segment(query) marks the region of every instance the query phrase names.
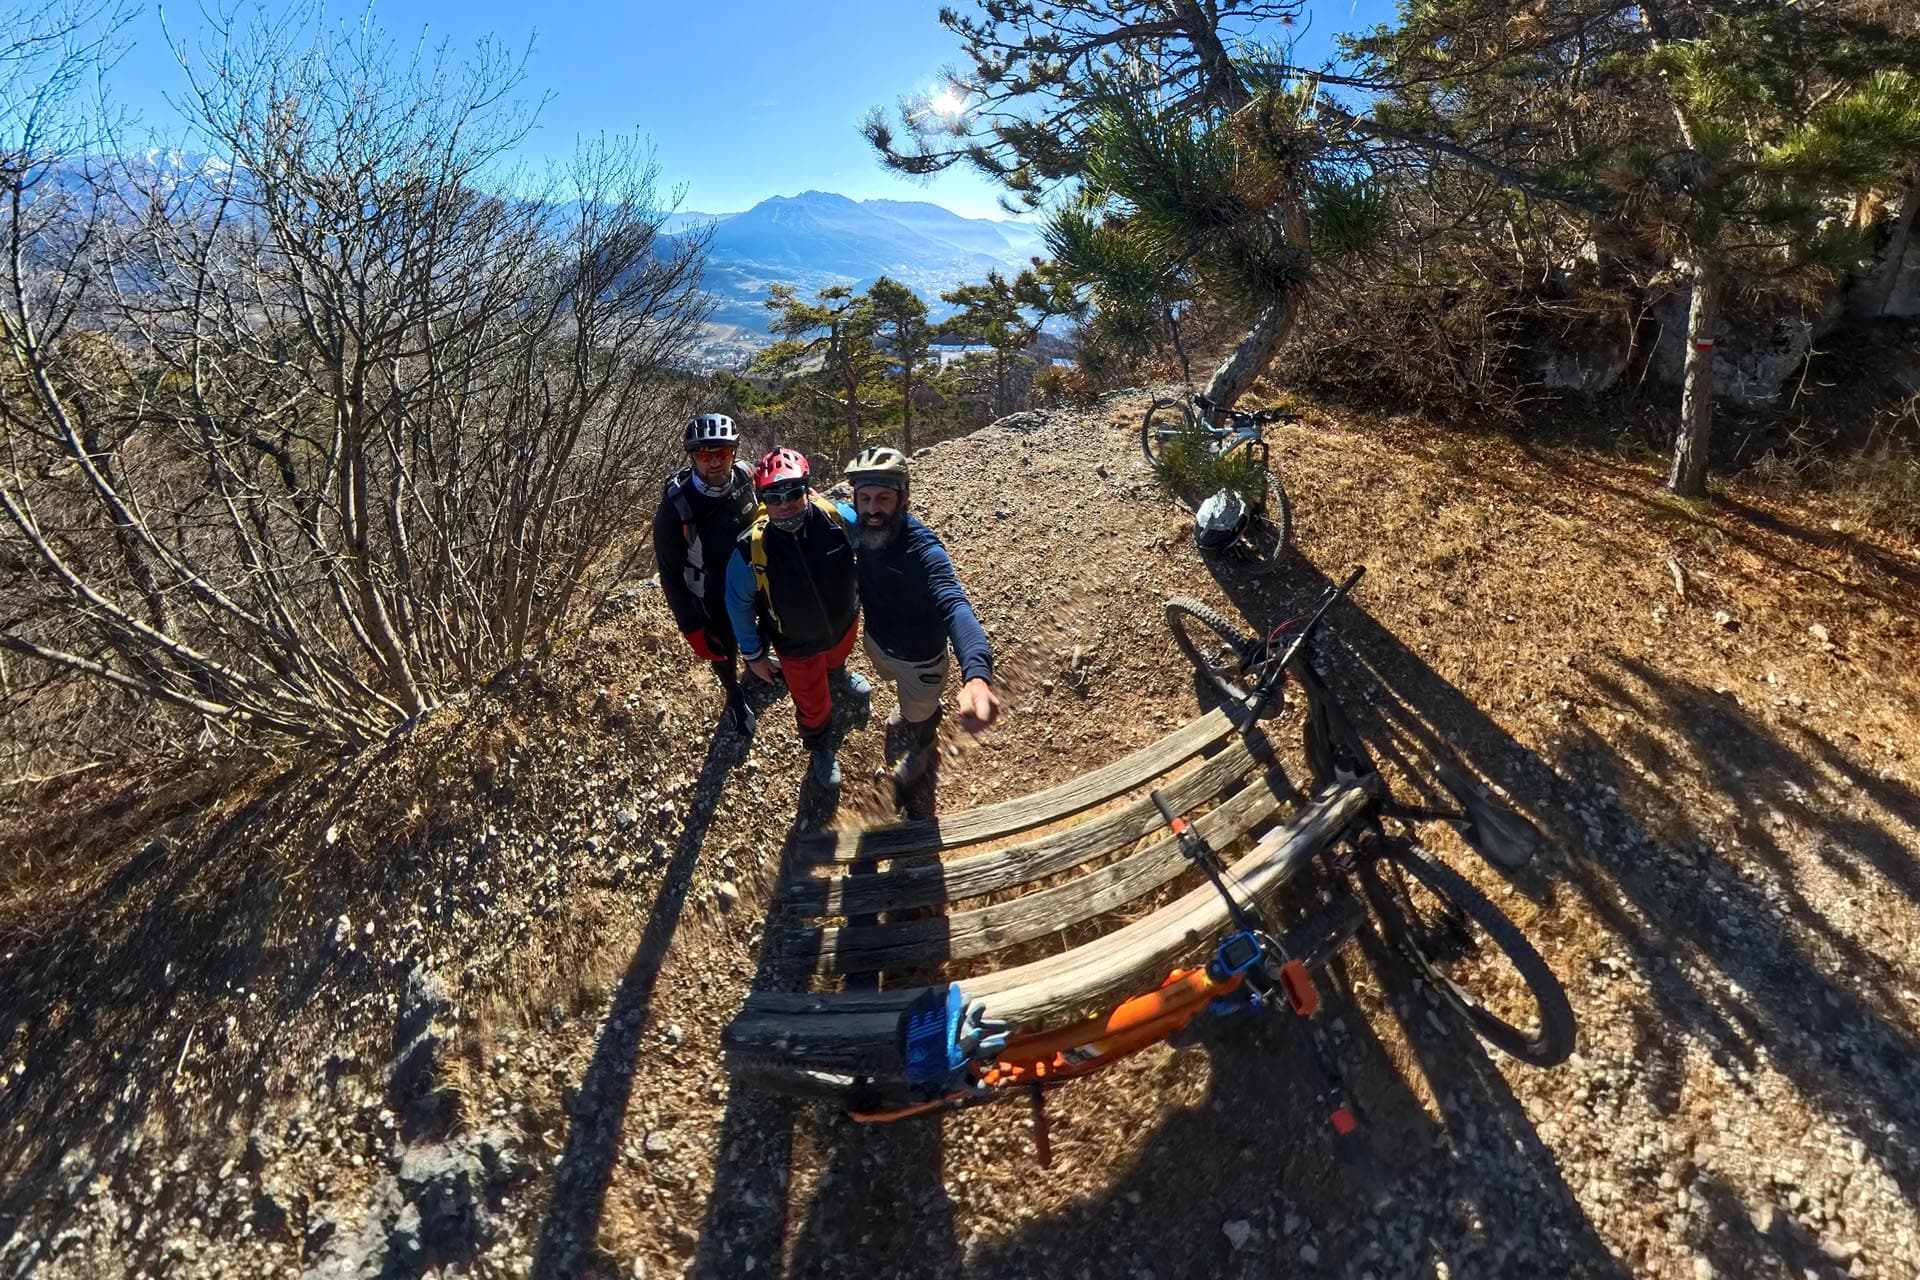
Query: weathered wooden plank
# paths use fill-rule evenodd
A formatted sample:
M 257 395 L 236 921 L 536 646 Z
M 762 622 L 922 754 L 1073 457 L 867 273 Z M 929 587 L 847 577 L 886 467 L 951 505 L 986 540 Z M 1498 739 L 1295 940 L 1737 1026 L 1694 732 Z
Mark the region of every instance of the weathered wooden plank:
M 1148 746 L 1104 767 L 1032 795 L 939 817 L 878 828 L 813 833 L 796 839 L 793 855 L 799 863 L 842 863 L 937 854 L 946 849 L 1039 826 L 1101 803 L 1167 771 L 1235 729 L 1225 711 L 1214 710 Z
M 930 864 L 916 862 L 872 872 L 794 879 L 784 891 L 787 905 L 806 915 L 859 915 L 956 902 L 1055 874 L 1164 828 L 1164 821 L 1150 799 L 1143 796 L 1113 811 L 1058 832 L 988 852 Z M 1244 741 L 1236 741 L 1196 768 L 1164 784 L 1161 789 L 1177 812 L 1186 812 L 1216 797 L 1251 768 L 1255 758 Z
M 1226 907 L 1212 885 L 1203 885 L 1146 917 L 1082 946 L 1028 964 L 964 980 L 968 995 L 984 999 L 989 1017 L 1006 1019 L 1027 1030 L 1059 1025 L 1160 979 L 1175 961 L 1214 940 L 1230 920 Z M 898 1014 L 923 988 L 858 993 L 753 993 L 724 1036 L 731 1059 L 801 1064 L 819 1069 L 877 1073 L 898 1069 L 894 1040 Z M 1242 894 L 1259 900 L 1290 878 L 1311 855 L 1346 828 L 1372 801 L 1373 780 L 1333 785 L 1319 793 L 1293 820 L 1266 833 L 1229 871 Z
M 948 915 L 879 924 L 854 924 L 790 933 L 795 954 L 810 956 L 821 974 L 865 972 L 972 957 L 1036 939 L 1123 906 L 1168 883 L 1193 864 L 1172 835 L 1145 848 L 1060 884 L 1006 901 Z M 1206 840 L 1224 848 L 1275 812 L 1280 802 L 1274 787 L 1258 780 L 1192 825 Z
M 983 975 L 968 982 L 968 993 L 986 1001 L 988 1016 L 1006 1019 L 1017 1025 L 1050 1026 L 1082 1015 L 1089 1007 L 1130 992 L 1150 977 L 1157 981 L 1181 955 L 1213 941 L 1231 920 L 1222 898 L 1211 885 L 1202 885 L 1150 916 L 1120 928 L 1095 943 L 1012 969 Z M 1300 866 L 1359 817 L 1372 801 L 1370 786 L 1344 783 L 1327 789 L 1296 821 L 1274 828 L 1229 869 L 1229 877 L 1243 898 L 1262 899 L 1295 874 Z

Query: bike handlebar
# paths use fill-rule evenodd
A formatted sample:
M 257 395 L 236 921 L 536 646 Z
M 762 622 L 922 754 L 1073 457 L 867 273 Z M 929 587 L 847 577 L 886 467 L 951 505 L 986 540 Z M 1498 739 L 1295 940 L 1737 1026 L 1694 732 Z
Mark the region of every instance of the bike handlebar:
M 1250 425 L 1264 425 L 1276 422 L 1297 422 L 1303 416 L 1296 412 L 1274 408 L 1263 409 L 1251 413 L 1224 407 L 1203 393 L 1195 393 L 1192 398 L 1192 404 L 1203 417 L 1210 418 L 1221 413 L 1228 419 L 1229 428 Z

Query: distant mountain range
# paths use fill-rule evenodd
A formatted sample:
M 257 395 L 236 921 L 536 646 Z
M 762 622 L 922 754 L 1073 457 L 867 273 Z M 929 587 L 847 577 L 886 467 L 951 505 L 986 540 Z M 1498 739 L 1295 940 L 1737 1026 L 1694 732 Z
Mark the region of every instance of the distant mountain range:
M 835 283 L 863 288 L 884 274 L 901 281 L 926 299 L 936 318 L 952 310 L 939 301 L 939 292 L 983 278 L 990 269 L 1012 274 L 1046 251 L 1038 228 L 1024 223 L 963 217 L 931 203 L 884 200 L 855 201 L 834 193 L 809 191 L 793 197 L 772 197 L 743 212 L 730 214 L 678 213 L 664 227 L 670 234 L 685 234 L 705 226 L 713 230 L 705 285 L 718 302 L 714 320 L 764 332 L 768 316 L 763 304 L 773 283 L 791 283 L 805 296 Z
M 670 236 L 687 235 L 702 227 L 713 230 L 704 284 L 717 303 L 713 321 L 745 329 L 738 339 L 750 347 L 764 341 L 769 317 L 763 304 L 773 283 L 790 283 L 806 297 L 831 284 L 865 287 L 884 274 L 893 277 L 921 294 L 937 321 L 954 310 L 940 301 L 939 294 L 960 284 L 982 280 L 990 269 L 1014 274 L 1046 251 L 1039 228 L 1016 221 L 964 217 L 932 203 L 876 199 L 857 202 L 839 194 L 809 190 L 793 197 L 773 197 L 738 213 L 679 212 L 669 216 L 662 230 Z M 167 190 L 214 183 L 228 174 L 228 165 L 204 154 L 156 149 L 123 158 L 122 179 L 130 172 Z M 55 175 L 56 184 L 76 189 L 87 180 L 88 160 L 66 163 Z

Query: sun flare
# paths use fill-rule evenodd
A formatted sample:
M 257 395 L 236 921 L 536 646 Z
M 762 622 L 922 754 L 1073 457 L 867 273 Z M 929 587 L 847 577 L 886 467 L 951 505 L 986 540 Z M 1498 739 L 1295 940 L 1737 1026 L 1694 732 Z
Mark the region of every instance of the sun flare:
M 970 95 L 964 91 L 949 85 L 927 103 L 929 113 L 951 120 L 956 120 L 964 115 L 969 105 Z

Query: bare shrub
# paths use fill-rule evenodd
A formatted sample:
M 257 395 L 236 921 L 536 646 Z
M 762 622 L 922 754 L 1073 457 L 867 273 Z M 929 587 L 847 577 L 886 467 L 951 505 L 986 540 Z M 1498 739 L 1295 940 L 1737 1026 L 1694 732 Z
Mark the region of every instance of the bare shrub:
M 1813 491 L 1826 496 L 1852 524 L 1920 544 L 1920 396 L 1915 396 L 1882 414 L 1870 438 L 1859 448 L 1835 448 L 1832 442 L 1775 450 L 1756 463 L 1748 472 L 1756 481 L 1797 494 Z
M 9 167 L 0 230 L 12 251 L 0 329 L 10 368 L 0 386 L 0 563 L 21 588 L 0 645 L 22 657 L 172 708 L 219 735 L 359 744 L 512 662 L 587 611 L 611 583 L 676 441 L 687 384 L 672 371 L 703 319 L 700 240 L 665 241 L 655 165 L 632 143 L 600 142 L 536 185 L 502 163 L 532 121 L 511 99 L 523 80 L 518 60 L 491 46 L 465 64 L 401 56 L 377 31 L 358 26 L 298 47 L 287 26 L 228 33 L 188 95 L 206 164 L 88 173 L 61 139 L 44 140 L 37 163 Z

